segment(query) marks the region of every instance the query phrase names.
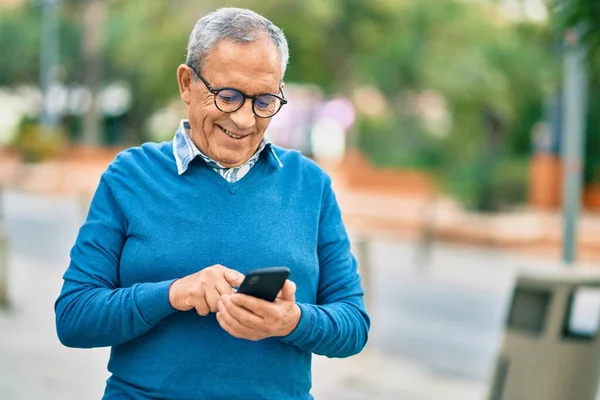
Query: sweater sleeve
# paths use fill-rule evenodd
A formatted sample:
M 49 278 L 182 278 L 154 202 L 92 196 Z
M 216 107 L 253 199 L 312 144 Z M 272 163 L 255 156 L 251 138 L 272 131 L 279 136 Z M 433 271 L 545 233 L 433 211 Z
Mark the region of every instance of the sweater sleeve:
M 355 257 L 351 253 L 349 239 L 341 217 L 341 212 L 328 180 L 324 194 L 319 224 L 318 243 L 318 255 L 320 271 L 317 304 L 298 303 L 301 313 L 299 325 L 287 336 L 280 339 L 293 345 L 303 350 L 330 357 L 346 357 L 359 353 L 367 343 L 370 320 L 363 301 L 363 291 Z
M 71 251 L 71 261 L 63 277 L 64 281 L 61 292 L 55 303 L 56 327 L 59 340 L 67 347 L 89 348 L 118 345 L 143 334 L 163 318 L 176 310 L 171 307 L 168 297 L 168 292 L 171 281 L 141 283 L 122 289 L 119 284 L 119 261 L 126 239 L 127 220 L 114 197 L 108 182 L 108 172 L 105 172 L 94 195 L 88 216 L 80 230 L 74 246 Z

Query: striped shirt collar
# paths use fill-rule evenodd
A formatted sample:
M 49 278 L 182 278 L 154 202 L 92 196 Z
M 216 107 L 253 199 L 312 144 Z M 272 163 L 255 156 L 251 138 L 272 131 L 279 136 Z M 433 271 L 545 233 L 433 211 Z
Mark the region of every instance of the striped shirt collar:
M 250 159 L 243 164 L 237 167 L 229 168 L 223 166 L 215 160 L 201 152 L 193 142 L 189 136 L 190 128 L 189 121 L 185 120 L 181 120 L 173 140 L 173 153 L 176 161 L 178 174 L 181 175 L 187 171 L 192 160 L 199 156 L 212 168 L 224 178 L 232 183 L 240 179 L 254 166 L 263 150 L 268 147 L 268 149 L 273 156 L 280 167 L 284 167 L 274 151 L 268 138 L 264 136 L 257 150 Z

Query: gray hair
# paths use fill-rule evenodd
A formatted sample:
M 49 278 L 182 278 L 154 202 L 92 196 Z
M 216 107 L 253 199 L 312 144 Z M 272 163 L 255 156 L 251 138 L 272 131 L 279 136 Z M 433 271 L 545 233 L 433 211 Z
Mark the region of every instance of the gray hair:
M 248 9 L 234 8 L 221 8 L 199 19 L 195 25 L 188 42 L 186 63 L 201 72 L 210 53 L 219 41 L 223 39 L 230 39 L 239 43 L 245 43 L 254 42 L 266 37 L 271 39 L 277 48 L 280 57 L 283 77 L 285 73 L 289 57 L 288 44 L 283 31 L 266 18 Z

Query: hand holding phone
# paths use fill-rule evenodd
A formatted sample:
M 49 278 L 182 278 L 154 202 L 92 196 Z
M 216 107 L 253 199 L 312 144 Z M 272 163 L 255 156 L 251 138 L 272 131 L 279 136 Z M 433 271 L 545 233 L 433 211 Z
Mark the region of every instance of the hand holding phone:
M 247 273 L 236 294 L 230 295 L 223 295 L 218 305 L 217 320 L 222 328 L 235 338 L 257 341 L 270 337 L 281 337 L 289 335 L 298 325 L 301 315 L 301 310 L 295 301 L 296 285 L 287 279 L 291 271 L 285 267 L 273 267 L 254 270 Z M 282 298 L 276 298 L 281 290 Z M 238 294 L 245 294 L 239 297 Z
M 253 270 L 247 273 L 244 280 L 240 286 L 237 292 L 259 298 L 271 302 L 275 301 L 276 298 L 290 274 L 289 268 L 285 267 L 272 267 L 268 268 L 265 268 Z

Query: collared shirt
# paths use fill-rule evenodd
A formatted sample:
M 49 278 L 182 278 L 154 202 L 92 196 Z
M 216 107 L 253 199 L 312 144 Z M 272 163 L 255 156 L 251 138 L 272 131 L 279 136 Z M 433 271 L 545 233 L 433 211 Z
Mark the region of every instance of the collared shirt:
M 181 175 L 187 170 L 191 162 L 195 157 L 199 156 L 216 172 L 229 182 L 232 183 L 236 182 L 244 177 L 256 163 L 262 151 L 268 147 L 280 166 L 283 166 L 271 147 L 270 141 L 264 136 L 257 150 L 248 161 L 237 167 L 228 168 L 223 166 L 218 162 L 200 151 L 191 139 L 189 134 L 191 129 L 189 122 L 186 120 L 181 120 L 180 124 L 175 134 L 173 141 L 173 152 L 177 166 L 178 174 Z

